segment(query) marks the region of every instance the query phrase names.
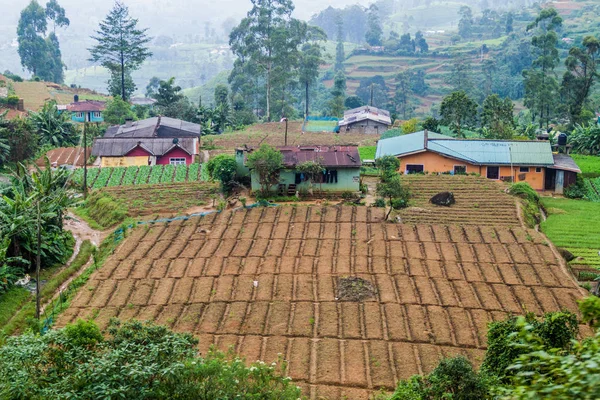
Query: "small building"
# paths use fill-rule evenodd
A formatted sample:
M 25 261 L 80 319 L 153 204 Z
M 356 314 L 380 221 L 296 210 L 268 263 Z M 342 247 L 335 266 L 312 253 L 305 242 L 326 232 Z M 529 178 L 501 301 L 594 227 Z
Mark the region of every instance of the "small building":
M 52 167 L 69 167 L 78 168 L 84 166 L 84 156 L 90 157 L 91 153 L 91 148 L 89 147 L 85 149 L 82 147 L 62 147 L 50 150 L 43 156 L 36 160 L 36 165 L 40 167 L 45 167 L 45 158 L 47 157 Z
M 560 193 L 576 180 L 576 174 L 581 172 L 568 154 L 553 154 L 549 141 L 521 141 L 499 140 L 458 139 L 427 131 L 418 132 L 387 139 L 379 140 L 375 158 L 390 155 L 400 158 L 400 172 L 405 174 L 420 173 L 478 174 L 492 180 L 501 180 L 511 182 L 527 182 L 537 191 L 547 190 Z
M 296 170 L 297 165 L 309 161 L 319 161 L 324 168 L 324 172 L 312 183 L 312 187 L 315 192 L 321 191 L 331 193 L 356 192 L 360 191 L 360 173 L 361 161 L 357 146 L 284 146 L 276 148 L 283 154 L 284 169 L 280 174 L 279 183 L 271 188 L 271 191 L 286 195 L 294 195 L 298 192 L 305 193 L 310 189 L 311 183 L 308 177 Z M 237 149 L 236 156 L 238 164 L 243 163 L 244 167 L 237 169 L 243 173 L 246 164 L 247 156 L 253 149 Z M 249 170 L 252 191 L 259 191 L 261 187 L 259 182 L 258 175 L 255 171 Z
M 343 119 L 339 123 L 339 132 L 373 134 L 381 134 L 387 131 L 392 124 L 390 114 L 388 111 L 369 106 L 361 107 L 345 111 Z
M 65 111 L 70 113 L 72 121 L 81 123 L 88 122 L 95 122 L 99 123 L 104 122 L 103 113 L 105 109 L 106 102 L 94 100 L 89 100 L 79 101 L 78 95 L 75 95 L 73 103 L 65 105 L 57 105 L 59 111 Z
M 98 157 L 100 166 L 105 167 L 140 165 L 188 165 L 194 162 L 195 156 L 199 153 L 201 130 L 200 125 L 176 119 L 161 116 L 133 122 L 129 121 L 123 125 L 109 127 L 103 137 L 95 139 L 92 150 L 92 156 Z

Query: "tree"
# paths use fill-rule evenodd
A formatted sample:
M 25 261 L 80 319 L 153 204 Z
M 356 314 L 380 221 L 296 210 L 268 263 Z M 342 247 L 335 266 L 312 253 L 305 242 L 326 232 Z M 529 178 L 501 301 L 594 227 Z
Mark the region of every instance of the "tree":
M 130 17 L 128 8 L 122 3 L 117 1 L 105 19 L 100 24 L 95 36 L 91 37 L 98 43 L 90 49 L 90 62 L 99 63 L 110 71 L 113 79 L 120 74 L 121 99 L 126 101 L 128 97 L 126 86 L 126 76 L 139 68 L 144 61 L 153 55 L 146 46 L 152 39 L 146 35 L 147 29 L 138 28 L 138 20 Z
M 345 57 L 343 31 L 343 23 L 342 19 L 339 14 L 336 18 L 335 22 L 337 29 L 337 34 L 336 41 L 337 39 L 336 48 L 336 55 L 334 69 L 335 72 L 340 71 L 344 71 L 344 65 Z
M 319 75 L 319 67 L 323 64 L 322 51 L 322 46 L 318 43 L 326 40 L 326 35 L 320 28 L 310 27 L 306 43 L 302 47 L 299 62 L 299 82 L 302 88 L 304 86 L 305 96 L 305 117 L 309 116 L 309 90 L 311 86 L 315 84 Z
M 218 106 L 225 104 L 228 104 L 229 90 L 227 86 L 223 84 L 218 84 L 215 86 L 214 93 L 215 105 Z
M 464 135 L 463 128 L 469 128 L 474 126 L 477 118 L 477 104 L 463 91 L 457 91 L 459 92 L 454 92 L 444 98 L 441 104 L 440 110 L 444 123 L 450 126 L 457 137 L 461 138 L 465 137 Z
M 220 154 L 210 159 L 207 164 L 208 173 L 211 179 L 218 180 L 221 184 L 221 188 L 224 193 L 226 193 L 230 191 L 235 180 L 237 168 L 237 163 L 234 156 L 225 154 Z
M 411 93 L 411 89 L 410 84 L 412 72 L 408 70 L 398 74 L 396 78 L 396 91 L 395 100 L 397 109 L 399 113 L 401 113 L 403 119 L 407 119 L 407 111 L 409 96 Z
M 400 167 L 400 161 L 397 157 L 390 155 L 385 155 L 376 159 L 376 166 L 380 172 L 381 181 L 385 182 L 396 176 Z
M 162 107 L 166 107 L 183 99 L 184 95 L 181 93 L 182 89 L 180 86 L 175 86 L 175 79 L 176 78 L 172 77 L 166 81 L 162 80 L 159 83 L 159 87 L 154 97 L 157 101 L 155 106 Z
M 390 209 L 386 215 L 385 220 L 387 220 L 392 210 L 407 207 L 410 194 L 409 190 L 401 184 L 400 176 L 396 174 L 385 181 L 377 184 L 377 189 L 376 189 L 378 196 L 389 200 Z
M 429 116 L 422 122 L 422 128 L 432 132 L 437 132 L 439 127 L 439 122 L 436 118 Z
M 39 136 L 41 145 L 50 145 L 54 147 L 70 147 L 78 144 L 80 136 L 75 126 L 70 120 L 68 113 L 61 113 L 58 109 L 55 101 L 50 101 L 45 103 L 42 109 L 38 112 L 30 111 L 29 116 L 32 125 Z
M 351 96 L 349 96 L 345 99 L 344 104 L 345 108 L 348 109 L 352 109 L 361 107 L 365 105 L 361 98 L 355 95 Z
M 296 171 L 305 175 L 309 183 L 309 194 L 313 195 L 312 194 L 312 188 L 313 184 L 318 180 L 320 183 L 322 175 L 326 170 L 323 166 L 321 160 L 316 160 L 314 161 L 307 161 L 297 164 Z
M 383 33 L 379 17 L 379 10 L 376 4 L 372 4 L 368 10 L 368 30 L 365 35 L 365 39 L 367 43 L 371 46 L 382 46 L 382 37 Z
M 583 48 L 573 47 L 569 50 L 569 55 L 564 62 L 568 70 L 564 73 L 561 88 L 562 94 L 566 101 L 569 118 L 571 125 L 585 122 L 585 115 L 582 116 L 582 112 L 586 104 L 595 80 L 598 76 L 597 65 L 597 58 L 600 53 L 600 40 L 593 36 L 586 36 L 583 40 Z
M 0 393 L 8 393 L 9 397 L 22 399 L 61 398 L 67 392 L 77 393 L 72 397 L 81 399 L 102 398 L 120 398 L 134 400 L 165 398 L 178 399 L 208 399 L 259 398 L 265 400 L 293 400 L 301 397 L 301 390 L 285 376 L 285 362 L 274 365 L 256 362 L 250 365 L 232 353 L 226 354 L 212 349 L 200 357 L 197 350 L 198 340 L 188 333 L 176 333 L 163 326 L 135 321 L 122 322 L 112 319 L 104 333 L 91 321 L 80 320 L 61 329 L 51 330 L 42 336 L 33 332 L 7 338 L 6 343 L 0 350 L 0 375 L 4 377 L 0 382 Z
M 472 97 L 476 92 L 473 80 L 473 73 L 472 66 L 469 60 L 468 60 L 463 57 L 458 56 L 453 59 L 451 70 L 446 79 L 446 83 L 451 85 L 453 91 L 463 91 Z
M 124 77 L 125 81 L 123 86 L 122 76 L 119 70 L 115 70 L 110 71 L 110 77 L 107 83 L 108 87 L 107 86 L 108 92 L 112 97 L 118 97 L 122 98 L 123 90 L 125 93 L 125 97 L 129 100 L 137 88 L 131 76 L 130 70 L 126 72 Z
M 508 12 L 506 15 L 505 33 L 508 35 L 509 34 L 513 32 L 513 14 L 512 12 Z
M 530 69 L 523 72 L 525 80 L 525 95 L 524 104 L 531 110 L 533 115 L 539 117 L 539 127 L 542 128 L 544 121 L 548 127 L 550 118 L 554 113 L 558 96 L 558 83 L 553 70 L 559 64 L 559 54 L 556 46 L 558 38 L 555 30 L 562 25 L 562 19 L 554 8 L 546 8 L 541 10 L 537 18 L 527 26 L 527 31 L 537 28 L 537 35 L 533 36 L 531 42 L 536 56 Z
M 429 49 L 429 47 L 426 40 L 421 31 L 417 31 L 415 34 L 414 45 L 419 49 L 421 53 L 427 53 Z
M 600 155 L 600 126 L 595 124 L 590 126 L 585 126 L 577 125 L 569 137 L 569 142 L 572 146 L 573 151 L 581 154 L 594 155 Z
M 387 107 L 389 102 L 388 93 L 388 89 L 384 78 L 380 75 L 377 75 L 371 78 L 361 78 L 359 86 L 356 90 L 356 95 L 359 96 L 364 103 L 370 105 L 377 107 Z
M 109 124 L 116 125 L 120 125 L 125 123 L 126 119 L 130 118 L 135 119 L 135 114 L 132 110 L 131 106 L 128 102 L 124 101 L 119 97 L 115 97 L 107 102 L 103 114 L 104 121 Z
M 482 71 L 484 75 L 485 79 L 485 85 L 484 83 L 486 97 L 492 94 L 492 90 L 494 77 L 494 73 L 497 69 L 497 65 L 494 59 L 488 58 L 483 61 L 482 66 Z
M 161 81 L 158 77 L 154 76 L 150 80 L 146 87 L 145 96 L 149 98 L 154 98 L 154 97 L 157 93 L 160 86 L 160 81 Z
M 246 166 L 256 174 L 263 194 L 267 194 L 273 185 L 276 185 L 279 181 L 280 172 L 283 168 L 283 154 L 269 145 L 263 144 L 259 149 L 252 152 L 248 155 Z
M 64 9 L 54 0 L 50 0 L 45 10 L 36 0 L 32 0 L 26 8 L 22 10 L 17 29 L 18 51 L 22 65 L 34 75 L 44 80 L 62 83 L 64 78 L 64 71 L 58 39 L 55 33 L 57 27 L 64 27 L 69 25 L 69 20 L 65 15 Z M 53 31 L 46 36 L 48 28 L 48 20 L 53 21 Z
M 344 107 L 346 84 L 346 79 L 344 74 L 342 71 L 338 71 L 334 78 L 334 85 L 331 91 L 332 98 L 329 104 L 329 111 L 330 115 L 337 117 L 341 117 L 344 112 Z
M 472 37 L 473 20 L 473 16 L 471 8 L 467 6 L 461 6 L 459 13 L 461 17 L 459 21 L 458 28 L 459 35 L 464 39 L 468 39 Z
M 513 135 L 515 125 L 513 111 L 514 106 L 512 102 L 509 98 L 501 99 L 498 95 L 494 94 L 487 97 L 483 104 L 483 109 L 481 119 L 481 126 L 490 130 L 491 134 L 489 138 L 498 139 L 511 139 Z
M 31 158 L 38 151 L 40 143 L 39 137 L 36 133 L 34 128 L 28 118 L 16 118 L 11 120 L 7 120 L 2 117 L 0 120 L 0 137 L 8 148 L 8 156 L 3 160 L 7 163 L 19 163 Z

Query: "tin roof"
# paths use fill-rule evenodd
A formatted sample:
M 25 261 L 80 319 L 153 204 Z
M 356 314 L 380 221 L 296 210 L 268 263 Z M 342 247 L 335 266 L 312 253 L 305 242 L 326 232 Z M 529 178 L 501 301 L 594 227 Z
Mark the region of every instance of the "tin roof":
M 364 106 L 346 111 L 344 113 L 344 118 L 339 122 L 339 126 L 343 126 L 362 121 L 367 119 L 389 125 L 391 125 L 391 120 L 389 112 L 385 110 L 370 106 Z
M 147 151 L 150 155 L 157 156 L 163 156 L 176 147 L 180 148 L 191 155 L 195 154 L 194 138 L 152 138 L 140 139 L 136 138 L 126 139 L 98 138 L 93 141 L 92 156 L 103 157 L 122 157 L 126 155 L 138 146 Z
M 567 154 L 553 154 L 554 164 L 553 168 L 563 170 L 579 173 L 581 173 L 580 169 L 573 159 Z
M 154 137 L 165 138 L 200 137 L 201 129 L 199 124 L 192 123 L 177 119 L 160 116 L 132 122 L 130 126 L 126 125 L 112 126 L 107 129 L 104 138 L 150 138 Z
M 286 167 L 295 167 L 297 164 L 309 161 L 319 161 L 325 168 L 334 167 L 358 168 L 362 165 L 357 146 L 283 146 L 276 148 L 283 154 L 284 160 L 283 162 Z
M 85 101 L 80 101 L 69 104 L 66 107 L 67 110 L 73 112 L 95 112 L 104 111 L 106 102 L 101 101 L 91 100 L 83 100 Z
M 499 140 L 457 139 L 431 132 L 425 138 L 425 130 L 416 133 L 380 140 L 377 147 L 376 158 L 386 155 L 400 156 L 425 151 L 432 151 L 445 156 L 465 161 L 472 164 L 493 165 L 511 165 L 550 166 L 554 165 L 550 143 L 546 141 L 521 141 Z
M 36 161 L 36 165 L 43 167 L 45 166 L 45 157 L 47 157 L 52 165 L 55 163 L 59 166 L 66 165 L 70 165 L 78 167 L 82 167 L 84 164 L 84 152 L 83 147 L 63 147 L 50 150 Z M 88 147 L 86 151 L 87 156 L 90 157 L 91 148 Z

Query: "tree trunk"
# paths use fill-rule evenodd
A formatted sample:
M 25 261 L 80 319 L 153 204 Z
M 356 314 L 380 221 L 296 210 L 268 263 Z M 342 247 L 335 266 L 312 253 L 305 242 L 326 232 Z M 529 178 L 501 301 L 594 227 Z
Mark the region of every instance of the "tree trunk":
M 125 79 L 124 60 L 124 55 L 122 50 L 121 52 L 121 80 L 122 100 L 125 101 L 126 101 L 125 85 Z
M 307 80 L 305 83 L 305 118 L 307 118 L 309 114 L 309 84 Z
M 271 62 L 268 63 L 267 72 L 267 87 L 266 108 L 266 112 L 265 114 L 267 123 L 268 122 L 270 122 L 270 106 L 271 86 L 270 78 L 271 74 Z M 269 56 L 270 58 L 270 53 Z
M 39 322 L 40 316 L 40 280 L 41 258 L 41 232 L 40 209 L 39 200 L 38 198 L 37 209 L 37 245 L 36 268 L 36 318 Z

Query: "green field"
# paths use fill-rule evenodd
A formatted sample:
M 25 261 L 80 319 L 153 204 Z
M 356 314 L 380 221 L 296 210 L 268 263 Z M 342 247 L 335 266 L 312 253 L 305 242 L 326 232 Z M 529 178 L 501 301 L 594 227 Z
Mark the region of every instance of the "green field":
M 553 198 L 542 198 L 542 202 L 548 213 L 548 219 L 541 224 L 542 230 L 556 246 L 565 248 L 583 259 L 571 261 L 575 264 L 581 264 L 600 269 L 600 257 L 597 253 L 600 249 L 600 203 L 595 203 L 582 200 L 576 200 Z
M 88 170 L 87 184 L 89 188 L 97 189 L 108 187 L 164 183 L 183 182 L 194 182 L 202 180 L 200 164 L 195 163 L 188 166 L 184 165 L 175 166 L 171 165 L 139 166 L 104 168 L 92 168 Z M 73 174 L 72 179 L 75 184 L 80 185 L 83 183 L 83 169 L 78 169 Z
M 374 160 L 375 158 L 376 150 L 377 146 L 362 146 L 364 147 L 359 147 L 359 154 L 362 161 L 367 160 Z
M 571 156 L 581 170 L 583 175 L 587 177 L 600 177 L 600 156 L 592 156 L 575 154 L 571 154 Z

